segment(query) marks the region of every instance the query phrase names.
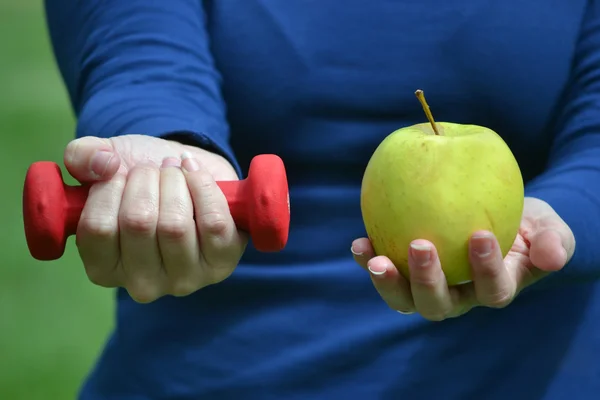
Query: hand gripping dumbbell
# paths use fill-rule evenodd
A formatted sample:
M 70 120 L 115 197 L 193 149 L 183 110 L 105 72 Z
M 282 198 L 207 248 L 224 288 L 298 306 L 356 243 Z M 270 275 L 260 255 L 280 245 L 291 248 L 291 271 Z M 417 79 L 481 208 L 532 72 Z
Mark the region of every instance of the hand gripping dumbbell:
M 218 181 L 218 185 L 225 195 L 234 221 L 238 229 L 248 232 L 256 249 L 262 252 L 274 252 L 282 250 L 287 243 L 290 220 L 289 193 L 286 173 L 283 161 L 277 155 L 266 154 L 256 156 L 251 161 L 247 178 L 239 181 Z M 58 260 L 64 253 L 67 238 L 76 233 L 78 223 L 88 195 L 89 185 L 79 186 L 69 186 L 64 183 L 60 167 L 55 163 L 47 161 L 32 163 L 29 168 L 25 180 L 23 196 L 23 215 L 26 239 L 31 256 L 39 260 Z

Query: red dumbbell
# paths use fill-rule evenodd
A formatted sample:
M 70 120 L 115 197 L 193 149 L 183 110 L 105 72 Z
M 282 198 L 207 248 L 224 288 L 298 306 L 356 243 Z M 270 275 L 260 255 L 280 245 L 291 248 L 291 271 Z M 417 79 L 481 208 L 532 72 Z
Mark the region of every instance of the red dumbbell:
M 287 243 L 290 219 L 289 196 L 287 178 L 283 161 L 277 155 L 266 154 L 257 156 L 251 161 L 247 178 L 239 181 L 217 181 L 228 202 L 232 216 L 238 228 L 249 233 L 256 249 L 263 252 L 274 252 L 282 250 Z M 88 195 L 89 186 L 69 186 L 64 183 L 60 167 L 56 163 L 45 161 L 33 163 L 28 170 L 25 181 L 23 196 L 23 215 L 26 238 L 31 255 L 38 260 L 55 260 L 63 255 L 67 238 L 75 234 L 82 210 Z

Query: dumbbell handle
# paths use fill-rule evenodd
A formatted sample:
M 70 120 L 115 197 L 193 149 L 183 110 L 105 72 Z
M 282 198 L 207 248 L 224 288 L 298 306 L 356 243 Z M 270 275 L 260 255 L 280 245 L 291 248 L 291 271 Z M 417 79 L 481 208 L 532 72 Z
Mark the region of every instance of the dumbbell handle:
M 229 206 L 230 212 L 237 228 L 248 232 L 251 230 L 246 208 L 243 188 L 239 188 L 247 182 L 243 181 L 217 181 L 216 183 L 224 194 Z M 67 236 L 75 235 L 82 211 L 88 197 L 89 189 L 90 185 L 80 186 L 71 186 L 64 184 L 65 196 L 65 201 L 64 205 L 65 211 L 65 230 Z
M 247 179 L 237 181 L 218 181 L 218 185 L 226 197 L 232 217 L 238 229 L 249 232 L 255 248 L 263 252 L 281 251 L 287 243 L 290 219 L 289 196 L 286 173 L 282 160 L 274 154 L 257 155 L 251 162 Z M 52 260 L 60 258 L 64 252 L 67 238 L 76 233 L 79 220 L 89 192 L 89 185 L 79 186 L 69 186 L 64 183 L 60 168 L 56 163 L 45 161 L 31 164 L 26 177 L 23 196 L 23 212 L 25 232 L 29 249 L 33 257 L 39 260 Z

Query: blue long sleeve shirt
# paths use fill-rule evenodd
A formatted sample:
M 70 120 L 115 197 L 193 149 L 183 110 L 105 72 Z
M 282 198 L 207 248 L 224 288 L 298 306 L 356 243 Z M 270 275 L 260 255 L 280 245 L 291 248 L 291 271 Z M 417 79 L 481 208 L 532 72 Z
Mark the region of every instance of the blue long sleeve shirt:
M 81 399 L 398 399 L 596 399 L 600 389 L 600 322 L 600 292 L 596 280 L 600 275 L 600 121 L 600 0 L 419 1 L 299 0 L 162 0 L 46 0 L 47 20 L 56 58 L 78 118 L 77 135 L 112 136 L 137 133 L 188 141 L 226 156 L 242 176 L 253 155 L 272 152 L 280 155 L 286 164 L 291 194 L 292 217 L 289 244 L 282 253 L 265 255 L 249 248 L 236 272 L 226 281 L 184 298 L 167 297 L 149 305 L 135 304 L 123 290 L 117 292 L 117 327 L 81 391 Z M 570 226 L 578 244 L 573 258 L 564 270 L 537 284 L 504 310 L 476 309 L 461 318 L 435 323 L 395 313 L 382 303 L 366 274 L 353 263 L 348 247 L 353 239 L 364 235 L 359 202 L 361 175 L 375 147 L 393 130 L 425 120 L 413 92 L 424 88 L 437 120 L 484 125 L 501 134 L 518 159 L 526 184 L 526 194 L 549 202 Z

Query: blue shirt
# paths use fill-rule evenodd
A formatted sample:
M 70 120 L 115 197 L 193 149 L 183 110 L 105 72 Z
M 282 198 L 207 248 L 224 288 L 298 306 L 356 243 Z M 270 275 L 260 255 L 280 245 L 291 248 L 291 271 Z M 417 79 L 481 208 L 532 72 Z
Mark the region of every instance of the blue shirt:
M 137 133 L 188 141 L 226 156 L 243 176 L 251 158 L 258 153 L 277 153 L 285 160 L 290 185 L 292 218 L 288 247 L 279 254 L 261 254 L 249 248 L 236 272 L 226 281 L 184 298 L 167 297 L 146 306 L 133 302 L 123 290 L 118 291 L 116 328 L 80 393 L 81 400 L 202 399 L 487 399 L 596 399 L 600 390 L 600 293 L 597 280 L 600 276 L 600 63 L 600 0 L 471 1 L 251 0 L 102 0 L 46 0 L 48 24 L 56 57 L 78 118 L 77 135 L 112 136 Z M 377 295 L 366 273 L 353 263 L 349 249 L 352 239 L 365 235 L 359 201 L 362 173 L 375 147 L 393 130 L 425 120 L 413 92 L 424 88 L 437 120 L 484 125 L 500 133 L 518 158 L 526 184 L 526 194 L 548 201 L 571 227 L 578 243 L 575 255 L 565 269 L 525 291 L 505 310 L 477 309 L 460 318 L 435 323 L 391 311 Z

